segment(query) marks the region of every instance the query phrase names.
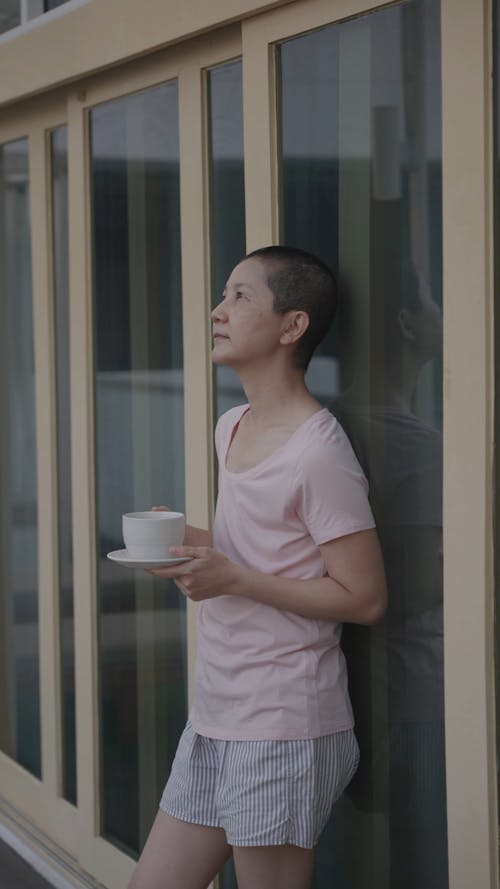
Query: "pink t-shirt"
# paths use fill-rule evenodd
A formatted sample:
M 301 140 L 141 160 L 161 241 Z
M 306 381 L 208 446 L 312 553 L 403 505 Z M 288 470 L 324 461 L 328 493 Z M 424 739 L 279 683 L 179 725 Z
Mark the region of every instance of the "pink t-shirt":
M 200 735 L 226 740 L 248 740 L 313 738 L 352 727 L 353 719 L 348 693 L 345 660 L 340 648 L 341 625 L 331 621 L 311 619 L 239 596 L 226 595 L 201 602 L 198 613 L 198 644 L 194 701 L 190 716 L 193 727 Z M 242 405 L 228 411 L 219 420 L 214 434 L 219 462 L 219 488 L 214 530 L 214 547 L 237 563 L 265 574 L 301 579 L 317 579 L 328 573 L 318 545 L 342 536 L 375 526 L 367 495 L 367 482 L 344 431 L 327 408 L 320 410 L 300 425 L 284 445 L 254 467 L 239 473 L 228 472 L 224 463 L 234 429 L 249 405 Z

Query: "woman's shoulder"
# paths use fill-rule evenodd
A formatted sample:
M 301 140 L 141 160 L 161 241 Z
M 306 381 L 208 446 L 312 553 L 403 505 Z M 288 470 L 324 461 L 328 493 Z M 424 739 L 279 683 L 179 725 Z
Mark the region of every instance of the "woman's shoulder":
M 305 438 L 308 452 L 315 452 L 324 450 L 328 452 L 341 446 L 348 442 L 347 436 L 341 424 L 335 415 L 326 407 L 325 407 L 312 416 L 310 421 L 306 426 L 305 430 L 306 434 Z
M 317 471 L 324 469 L 330 469 L 335 466 L 347 468 L 363 473 L 361 469 L 350 440 L 342 425 L 329 408 L 325 408 L 317 414 L 316 421 L 310 424 L 303 442 L 298 462 L 304 472 L 311 468 Z

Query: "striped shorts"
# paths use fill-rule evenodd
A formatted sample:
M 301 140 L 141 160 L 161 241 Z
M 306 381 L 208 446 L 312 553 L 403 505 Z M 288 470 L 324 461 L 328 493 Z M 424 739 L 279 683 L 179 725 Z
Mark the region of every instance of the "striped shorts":
M 228 741 L 212 739 L 197 734 L 188 721 L 179 743 L 170 776 L 160 802 L 161 810 L 180 820 L 224 829 L 229 844 L 235 846 L 261 846 L 290 844 L 313 849 L 329 817 L 332 807 L 353 776 L 359 762 L 359 750 L 353 729 L 342 731 L 314 739 L 296 740 Z

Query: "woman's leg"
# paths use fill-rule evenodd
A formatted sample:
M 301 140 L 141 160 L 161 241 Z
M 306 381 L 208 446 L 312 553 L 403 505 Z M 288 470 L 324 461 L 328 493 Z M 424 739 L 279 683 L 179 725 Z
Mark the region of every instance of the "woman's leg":
M 204 826 L 178 820 L 159 810 L 129 885 L 128 889 L 198 889 L 205 889 L 231 855 L 232 849 L 227 843 L 225 832 L 220 828 Z
M 262 847 L 233 847 L 234 863 L 239 889 L 296 889 L 310 889 L 314 862 L 314 850 L 291 845 Z

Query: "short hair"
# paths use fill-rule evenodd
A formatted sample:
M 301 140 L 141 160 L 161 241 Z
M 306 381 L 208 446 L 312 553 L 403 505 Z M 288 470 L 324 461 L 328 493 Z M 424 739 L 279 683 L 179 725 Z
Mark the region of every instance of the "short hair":
M 298 248 L 277 245 L 260 248 L 249 253 L 244 259 L 257 258 L 267 266 L 267 284 L 273 295 L 273 310 L 279 314 L 284 314 L 293 310 L 305 311 L 309 318 L 309 326 L 296 345 L 294 352 L 294 362 L 296 366 L 306 370 L 314 351 L 326 335 L 335 317 L 337 306 L 337 282 L 331 270 L 324 262 L 314 255 Z

